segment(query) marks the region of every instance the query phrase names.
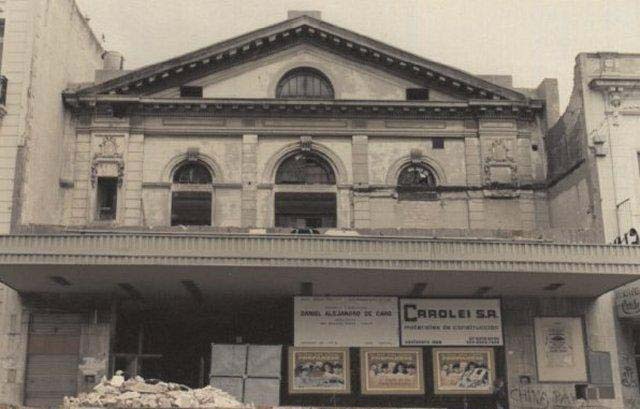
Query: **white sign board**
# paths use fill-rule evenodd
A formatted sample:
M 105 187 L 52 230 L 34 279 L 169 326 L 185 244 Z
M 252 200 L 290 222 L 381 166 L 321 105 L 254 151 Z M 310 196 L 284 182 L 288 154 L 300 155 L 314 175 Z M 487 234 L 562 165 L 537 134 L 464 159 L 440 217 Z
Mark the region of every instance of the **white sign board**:
M 294 297 L 294 346 L 299 347 L 395 347 L 399 345 L 398 328 L 398 299 L 394 297 Z
M 492 346 L 503 345 L 500 299 L 400 299 L 401 345 L 406 346 L 436 345 L 449 346 Z

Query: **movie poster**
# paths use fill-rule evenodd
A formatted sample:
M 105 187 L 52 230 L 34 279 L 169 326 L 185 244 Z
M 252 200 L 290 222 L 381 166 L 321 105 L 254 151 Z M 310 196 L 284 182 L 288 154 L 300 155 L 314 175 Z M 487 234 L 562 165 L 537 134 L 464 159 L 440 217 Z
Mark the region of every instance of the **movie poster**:
M 489 348 L 433 348 L 433 354 L 434 382 L 435 394 L 491 394 L 493 390 L 493 384 L 495 376 L 495 370 L 493 349 Z
M 289 393 L 294 394 L 341 394 L 350 393 L 350 382 L 349 353 L 348 348 L 297 348 L 291 347 L 289 351 Z
M 424 394 L 423 364 L 422 352 L 421 348 L 364 348 L 360 350 L 362 394 L 383 394 L 387 395 L 398 394 Z
M 534 319 L 536 344 L 536 352 L 539 381 L 566 381 L 587 382 L 586 365 L 583 332 L 581 319 L 573 317 L 538 317 Z

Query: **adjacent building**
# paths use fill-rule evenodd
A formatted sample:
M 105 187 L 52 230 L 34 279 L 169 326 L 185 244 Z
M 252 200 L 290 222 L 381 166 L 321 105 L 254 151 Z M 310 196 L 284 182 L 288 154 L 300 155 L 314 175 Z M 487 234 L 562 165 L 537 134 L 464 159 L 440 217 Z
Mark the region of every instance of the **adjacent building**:
M 630 246 L 639 246 L 638 226 L 640 213 L 640 145 L 637 136 L 640 131 L 640 55 L 603 52 L 579 54 L 576 58 L 573 92 L 568 107 L 560 120 L 549 132 L 546 139 L 549 165 L 551 220 L 555 225 L 569 227 L 577 226 L 596 231 L 599 242 Z M 636 407 L 638 383 L 637 362 L 640 351 L 640 339 L 636 324 L 640 311 L 638 305 L 638 283 L 620 288 L 616 295 L 608 294 L 599 299 L 602 310 L 611 311 L 619 318 L 612 327 L 612 333 L 616 333 L 620 366 L 620 378 L 625 407 Z M 575 204 L 568 210 L 565 205 L 568 201 Z
M 544 79 L 536 89 L 516 89 L 507 76 L 478 76 L 406 52 L 322 20 L 318 12 L 293 12 L 286 21 L 152 65 L 126 72 L 117 53 L 104 53 L 92 36 L 81 37 L 88 55 L 65 55 L 67 61 L 84 60 L 86 71 L 61 74 L 59 89 L 46 89 L 58 102 L 33 104 L 57 112 L 58 128 L 36 123 L 36 116 L 27 115 L 28 130 L 46 129 L 39 140 L 35 132 L 7 163 L 16 163 L 7 235 L 0 237 L 0 279 L 21 294 L 14 299 L 25 315 L 8 314 L 9 326 L 23 347 L 0 377 L 13 402 L 34 406 L 58 405 L 63 396 L 85 391 L 116 370 L 198 386 L 208 383 L 221 365 L 211 360 L 211 344 L 277 345 L 284 347 L 275 395 L 278 406 L 320 406 L 467 407 L 492 405 L 491 383 L 498 378 L 506 380 L 511 408 L 578 407 L 583 398 L 589 405 L 620 409 L 640 399 L 635 368 L 623 326 L 615 319 L 613 290 L 640 278 L 640 247 L 607 244 L 621 234 L 621 193 L 602 188 L 607 177 L 637 191 L 628 177 L 609 175 L 612 157 L 626 156 L 634 131 L 624 131 L 616 155 L 602 156 L 602 126 L 590 116 L 602 113 L 603 121 L 633 122 L 632 110 L 621 102 L 609 111 L 611 80 L 617 95 L 627 95 L 629 78 L 603 76 L 604 66 L 625 76 L 635 62 L 632 56 L 579 56 L 577 71 L 601 75 L 592 81 L 582 73 L 567 112 L 560 119 L 556 80 Z M 366 348 L 386 348 L 383 353 L 415 354 L 411 364 L 385 361 L 385 371 L 420 378 L 422 389 L 379 392 L 366 380 L 379 374 L 380 361 L 368 367 Z M 304 347 L 309 347 L 343 361 L 303 362 Z M 362 321 L 354 311 L 388 305 L 376 319 Z M 313 389 L 306 377 L 321 371 L 329 387 Z M 349 336 L 326 327 L 350 327 Z M 624 378 L 630 361 L 633 378 Z M 92 83 L 86 77 L 100 67 Z
M 93 81 L 95 70 L 102 67 L 103 49 L 72 0 L 49 1 L 41 0 L 2 0 L 0 4 L 0 51 L 1 56 L 0 77 L 0 234 L 7 235 L 21 225 L 32 224 L 59 224 L 63 209 L 59 174 L 64 155 L 64 140 L 70 116 L 62 104 L 60 94 L 73 81 Z M 16 292 L 5 286 L 0 287 L 0 403 L 21 403 L 24 389 L 24 356 L 26 344 L 22 326 L 28 324 L 28 315 L 23 315 L 22 306 Z

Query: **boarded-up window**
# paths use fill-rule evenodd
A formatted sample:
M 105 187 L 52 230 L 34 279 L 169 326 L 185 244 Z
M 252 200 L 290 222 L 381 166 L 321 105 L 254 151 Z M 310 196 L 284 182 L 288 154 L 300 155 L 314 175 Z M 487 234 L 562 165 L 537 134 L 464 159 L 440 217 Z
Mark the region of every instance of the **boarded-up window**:
M 171 225 L 211 225 L 212 221 L 212 175 L 208 168 L 201 162 L 187 162 L 181 166 L 174 172 L 173 181 L 174 182 L 172 196 L 171 219 Z

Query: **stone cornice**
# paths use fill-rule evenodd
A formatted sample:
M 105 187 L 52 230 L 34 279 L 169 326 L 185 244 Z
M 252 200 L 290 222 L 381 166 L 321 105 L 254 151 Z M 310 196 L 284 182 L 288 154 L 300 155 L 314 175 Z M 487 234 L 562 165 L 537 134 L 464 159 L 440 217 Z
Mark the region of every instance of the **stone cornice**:
M 362 236 L 357 237 L 225 234 L 96 233 L 80 234 L 18 235 L 0 237 L 0 265 L 137 265 L 160 264 L 165 265 L 307 267 L 396 270 L 495 272 L 598 274 L 613 274 L 630 275 L 630 280 L 640 275 L 640 246 L 565 244 L 554 244 L 537 241 L 527 241 L 377 237 Z
M 620 88 L 636 89 L 640 88 L 640 76 L 624 76 L 611 75 L 607 76 L 602 76 L 594 79 L 590 81 L 589 86 L 593 89 L 610 91 L 611 90 L 620 90 Z
M 460 102 L 426 101 L 366 100 L 293 100 L 271 99 L 226 99 L 152 98 L 123 95 L 100 95 L 96 96 L 67 97 L 66 102 L 78 110 L 93 110 L 100 105 L 118 105 L 125 104 L 129 106 L 129 111 L 137 115 L 154 116 L 169 116 L 173 115 L 206 117 L 211 116 L 222 117 L 240 115 L 247 117 L 325 117 L 411 119 L 436 119 L 440 118 L 473 119 L 480 117 L 487 118 L 501 118 L 531 120 L 544 109 L 544 103 L 540 100 L 518 101 L 492 100 L 471 100 Z

